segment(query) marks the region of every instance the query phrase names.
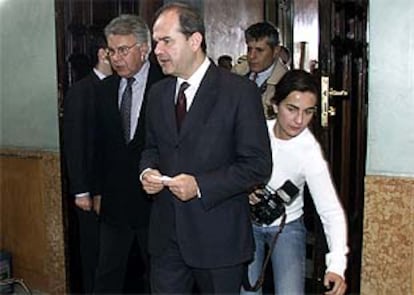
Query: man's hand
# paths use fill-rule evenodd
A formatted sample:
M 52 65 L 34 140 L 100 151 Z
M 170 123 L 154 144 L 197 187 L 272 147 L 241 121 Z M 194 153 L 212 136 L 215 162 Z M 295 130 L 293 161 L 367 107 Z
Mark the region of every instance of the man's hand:
M 85 211 L 90 211 L 92 207 L 92 201 L 90 197 L 91 196 L 84 196 L 80 197 L 75 197 L 75 205 L 79 208 Z
M 142 176 L 142 178 L 141 182 L 144 190 L 149 194 L 155 194 L 161 191 L 164 187 L 162 176 L 160 172 L 158 170 L 154 169 L 149 169 L 149 170 L 145 172 Z
M 262 200 L 255 194 L 260 193 L 263 191 L 260 189 L 258 189 L 253 192 L 249 194 L 248 199 L 249 197 L 249 203 L 252 205 L 254 205 L 260 202 Z
M 164 185 L 168 187 L 175 196 L 182 201 L 188 201 L 196 197 L 197 197 L 198 187 L 195 177 L 187 174 L 180 174 L 168 180 L 163 181 Z
M 329 273 L 326 273 L 324 279 L 324 283 L 325 287 L 329 287 L 330 283 L 333 283 L 333 287 L 329 290 L 324 293 L 324 294 L 329 295 L 343 295 L 345 292 L 347 287 L 346 283 L 343 278 L 339 275 L 335 273 L 331 272 L 327 272 Z
M 93 209 L 96 213 L 98 215 L 100 214 L 101 202 L 101 195 L 95 195 L 93 198 Z

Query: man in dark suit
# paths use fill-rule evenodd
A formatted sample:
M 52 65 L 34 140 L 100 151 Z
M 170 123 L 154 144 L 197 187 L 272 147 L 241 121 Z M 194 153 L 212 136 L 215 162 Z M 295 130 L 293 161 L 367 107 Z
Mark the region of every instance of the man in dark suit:
M 99 91 L 101 102 L 98 109 L 99 137 L 100 188 L 102 196 L 100 216 L 101 216 L 101 228 L 100 253 L 95 285 L 95 293 L 122 293 L 124 284 L 127 267 L 132 245 L 137 242 L 139 247 L 141 259 L 144 263 L 148 263 L 147 244 L 147 232 L 150 207 L 150 201 L 141 186 L 138 177 L 138 167 L 144 143 L 144 116 L 148 90 L 153 83 L 163 77 L 160 67 L 152 63 L 147 59 L 151 49 L 150 31 L 144 21 L 136 15 L 121 15 L 110 22 L 105 28 L 105 33 L 108 45 L 107 51 L 112 65 L 117 74 L 105 81 Z M 141 291 L 148 292 L 148 281 L 146 288 L 139 287 Z M 148 265 L 146 265 L 144 276 L 148 276 Z
M 149 249 L 151 257 L 151 292 L 158 294 L 170 293 L 185 294 L 192 292 L 194 281 L 203 294 L 237 294 L 240 290 L 244 263 L 252 259 L 253 243 L 247 196 L 249 189 L 270 177 L 272 163 L 268 136 L 258 88 L 249 80 L 231 73 L 214 65 L 206 56 L 205 30 L 202 18 L 193 8 L 184 4 L 172 3 L 162 7 L 157 14 L 153 29 L 153 38 L 157 44 L 154 51 L 164 73 L 173 76 L 154 85 L 149 95 L 146 128 L 147 138 L 140 165 L 140 178 L 144 188 L 153 198 L 149 234 Z M 186 90 L 181 88 L 188 83 Z M 183 115 L 181 105 L 185 106 Z
M 98 257 L 99 227 L 97 215 L 100 199 L 96 187 L 94 165 L 96 142 L 96 104 L 99 104 L 96 93 L 102 79 L 112 74 L 111 66 L 106 53 L 106 41 L 103 35 L 94 35 L 91 42 L 90 57 L 94 68 L 86 77 L 76 83 L 70 88 L 64 101 L 63 131 L 63 145 L 70 195 L 75 196 L 74 200 L 76 213 L 78 219 L 79 241 L 79 248 L 82 270 L 83 292 L 88 293 L 92 292 Z

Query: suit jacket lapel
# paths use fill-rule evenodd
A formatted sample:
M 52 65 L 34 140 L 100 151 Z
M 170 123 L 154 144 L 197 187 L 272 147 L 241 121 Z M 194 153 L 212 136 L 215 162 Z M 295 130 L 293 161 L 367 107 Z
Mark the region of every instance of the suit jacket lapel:
M 179 135 L 180 139 L 184 138 L 189 131 L 194 129 L 198 126 L 203 124 L 207 119 L 209 117 L 210 113 L 218 98 L 217 94 L 218 90 L 217 88 L 219 84 L 217 81 L 218 75 L 218 71 L 215 65 L 211 64 L 202 80 L 198 90 L 195 95 L 193 102 L 182 124 L 181 131 Z
M 160 68 L 155 65 L 151 63 L 149 68 L 148 77 L 145 86 L 144 94 L 139 116 L 137 124 L 134 135 L 130 143 L 130 144 L 138 139 L 139 139 L 143 140 L 144 136 L 144 129 L 147 99 L 148 94 L 149 90 L 153 84 L 165 76 L 162 73 Z
M 176 79 L 170 79 L 168 84 L 165 88 L 164 97 L 161 99 L 165 101 L 162 104 L 163 108 L 161 111 L 162 117 L 165 118 L 166 122 L 166 126 L 167 130 L 165 131 L 169 134 L 173 134 L 176 138 L 178 135 L 176 118 L 175 109 L 175 96 L 176 80 L 178 79 L 174 78 Z
M 106 94 L 110 99 L 108 103 L 109 103 L 109 107 L 108 112 L 112 112 L 107 116 L 114 116 L 112 117 L 116 119 L 117 128 L 121 128 L 119 129 L 122 130 L 122 125 L 120 113 L 118 105 L 118 91 L 120 83 L 121 78 L 119 76 L 115 75 L 109 79 L 111 79 L 107 89 L 108 93 Z

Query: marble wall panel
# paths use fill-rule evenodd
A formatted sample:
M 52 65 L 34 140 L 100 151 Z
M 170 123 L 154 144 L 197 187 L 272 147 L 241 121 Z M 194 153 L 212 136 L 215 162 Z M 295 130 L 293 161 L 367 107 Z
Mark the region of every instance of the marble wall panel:
M 218 57 L 224 54 L 232 56 L 234 62 L 236 62 L 237 58 L 247 52 L 244 36 L 244 30 L 250 25 L 263 20 L 264 10 L 264 5 L 263 0 L 228 0 L 224 1 L 208 0 L 204 0 L 204 17 L 206 29 L 207 53 L 216 63 Z

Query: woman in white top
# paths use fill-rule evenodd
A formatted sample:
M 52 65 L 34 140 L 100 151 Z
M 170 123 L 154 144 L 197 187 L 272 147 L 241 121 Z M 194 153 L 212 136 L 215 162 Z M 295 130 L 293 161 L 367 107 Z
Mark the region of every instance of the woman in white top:
M 306 230 L 303 223 L 304 190 L 305 182 L 308 186 L 315 206 L 322 222 L 329 249 L 326 259 L 327 268 L 323 283 L 325 286 L 334 285 L 325 294 L 341 295 L 345 293 L 346 287 L 344 276 L 347 260 L 346 255 L 348 251 L 347 242 L 347 232 L 345 215 L 332 182 L 327 163 L 324 158 L 320 145 L 307 127 L 315 113 L 319 90 L 317 83 L 310 73 L 300 70 L 292 70 L 287 72 L 277 85 L 276 93 L 271 102 L 278 119 L 268 121 L 268 127 L 272 150 L 273 160 L 273 172 L 267 185 L 275 190 L 281 187 L 289 179 L 299 190 L 298 196 L 286 206 L 286 223 L 276 242 L 271 258 L 274 277 L 275 294 L 304 294 L 306 251 Z M 274 236 L 279 229 L 281 217 L 269 225 L 263 225 L 253 224 L 256 247 L 254 260 L 249 266 L 249 280 L 251 284 L 255 283 L 260 274 L 265 256 L 265 244 L 270 245 Z M 252 205 L 261 200 L 252 193 L 249 198 Z M 261 289 L 257 292 L 245 292 L 243 289 L 242 294 L 261 294 Z

